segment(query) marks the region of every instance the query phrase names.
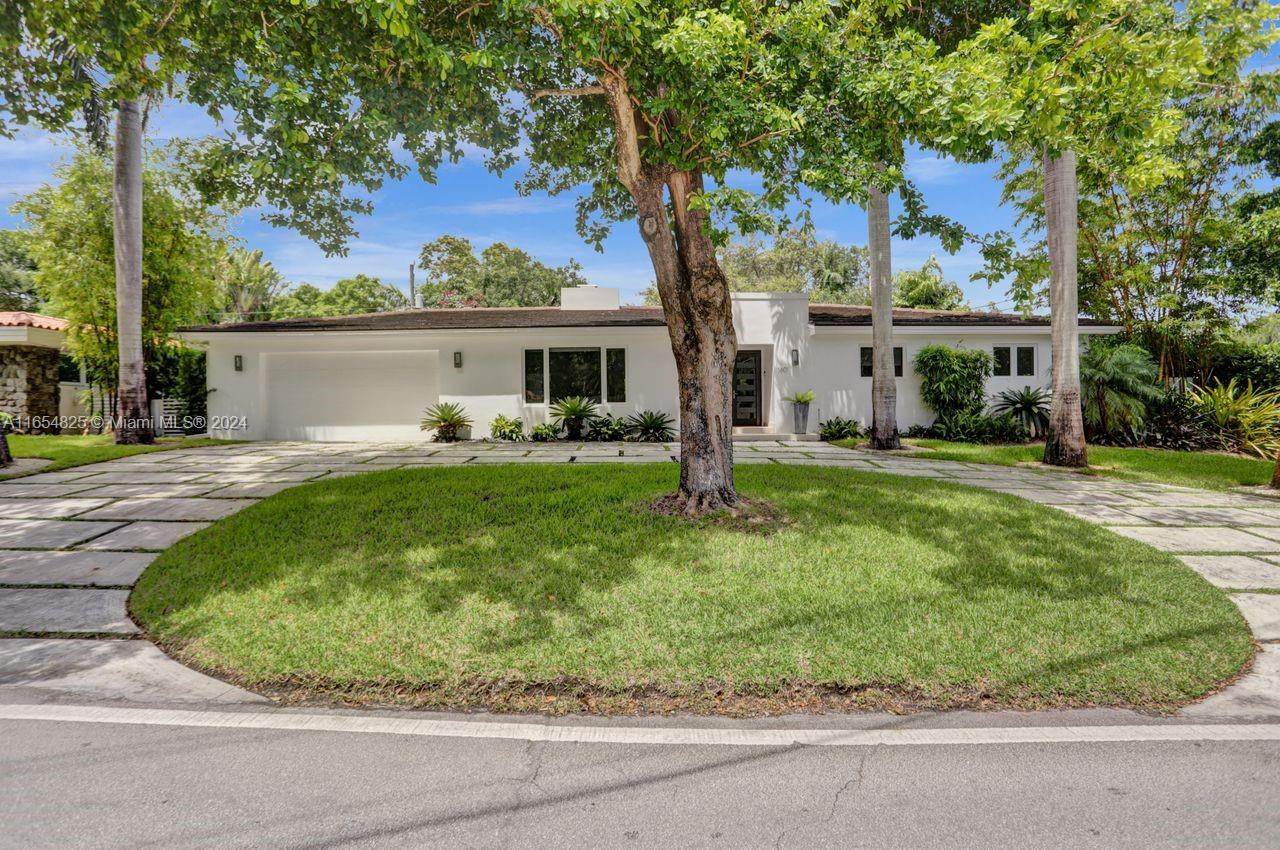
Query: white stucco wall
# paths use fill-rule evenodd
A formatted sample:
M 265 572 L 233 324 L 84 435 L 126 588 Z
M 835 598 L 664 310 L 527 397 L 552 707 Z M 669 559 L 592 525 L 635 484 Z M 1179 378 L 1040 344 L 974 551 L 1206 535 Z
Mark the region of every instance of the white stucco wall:
M 498 414 L 523 418 L 528 426 L 548 420 L 547 404 L 526 404 L 522 395 L 525 348 L 571 347 L 626 348 L 627 401 L 602 405 L 602 410 L 619 416 L 650 408 L 677 416 L 678 400 L 673 359 L 665 327 L 490 329 L 460 331 L 207 333 L 187 337 L 208 344 L 209 412 L 214 436 L 247 439 L 285 438 L 426 440 L 417 423 L 423 408 L 438 401 L 460 402 L 475 421 L 473 437 L 487 437 L 489 422 Z M 832 414 L 869 422 L 871 379 L 860 376 L 859 348 L 871 344 L 871 327 L 812 327 L 808 322 L 808 301 L 802 294 L 735 294 L 733 308 L 740 349 L 762 351 L 764 427 L 783 434 L 791 430 L 791 405 L 782 399 L 798 391 L 813 390 L 817 397 L 810 414 L 810 431 Z M 1036 347 L 1036 375 L 991 378 L 989 393 L 1025 386 L 1048 386 L 1050 374 L 1049 327 L 994 326 L 957 329 L 906 326 L 895 329 L 895 344 L 904 347 L 904 374 L 898 381 L 898 419 L 900 427 L 933 422 L 934 415 L 922 403 L 911 361 L 922 346 L 933 343 L 991 351 L 993 345 Z M 314 357 L 319 378 L 305 374 L 308 358 Z M 242 357 L 243 371 L 233 369 L 236 355 Z M 455 367 L 454 352 L 462 352 L 462 367 Z M 792 350 L 796 351 L 800 365 L 792 366 Z

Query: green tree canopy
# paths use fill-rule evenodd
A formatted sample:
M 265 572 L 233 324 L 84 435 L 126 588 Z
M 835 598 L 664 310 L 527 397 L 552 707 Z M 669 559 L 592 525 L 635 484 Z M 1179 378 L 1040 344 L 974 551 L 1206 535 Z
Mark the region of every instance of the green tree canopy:
M 380 279 L 363 274 L 358 274 L 352 277 L 339 280 L 330 289 L 324 290 L 307 283 L 297 285 L 275 300 L 272 312 L 274 318 L 290 318 L 352 315 L 400 310 L 409 306 L 404 292 L 384 283 Z
M 945 278 L 941 266 L 936 257 L 931 256 L 919 270 L 905 270 L 895 273 L 893 283 L 894 287 L 893 306 L 910 308 L 939 310 L 958 310 L 966 308 L 963 292 L 956 283 Z
M 222 302 L 213 318 L 219 322 L 236 322 L 266 319 L 272 316 L 276 301 L 282 296 L 287 285 L 283 277 L 270 262 L 265 260 L 261 250 L 250 250 L 236 246 L 221 259 L 217 269 L 217 282 L 222 294 Z
M 36 267 L 28 246 L 28 233 L 16 230 L 0 230 L 0 311 L 38 311 L 42 301 L 37 291 L 34 272 Z
M 49 311 L 70 321 L 67 342 L 69 353 L 87 369 L 94 385 L 114 392 L 118 356 L 115 315 L 116 291 L 110 163 L 94 153 L 83 151 L 54 171 L 54 180 L 14 204 L 28 227 L 28 248 L 36 266 L 35 284 Z M 168 168 L 160 157 L 153 157 L 144 175 L 144 226 L 148 234 L 143 253 L 143 355 L 149 371 L 157 370 L 162 350 L 172 344 L 172 332 L 179 326 L 201 320 L 218 301 L 215 268 L 226 247 L 223 220 L 200 201 L 178 171 Z
M 464 306 L 515 307 L 553 306 L 559 304 L 560 289 L 587 284 L 579 264 L 571 259 L 563 266 L 551 267 L 537 260 L 524 251 L 501 242 L 487 246 L 477 258 L 470 240 L 446 234 L 422 247 L 419 263 L 430 280 L 422 289 L 425 306 Z

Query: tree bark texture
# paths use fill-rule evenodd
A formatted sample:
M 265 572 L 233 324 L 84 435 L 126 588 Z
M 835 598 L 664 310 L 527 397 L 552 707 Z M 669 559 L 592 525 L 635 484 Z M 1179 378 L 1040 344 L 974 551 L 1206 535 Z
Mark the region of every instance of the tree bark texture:
M 889 202 L 887 194 L 874 185 L 868 185 L 868 240 L 872 305 L 872 419 L 869 446 L 874 449 L 899 449 L 901 445 L 896 420 L 896 385 L 893 350 L 892 285 Z
M 148 404 L 142 342 L 142 268 L 143 244 L 142 221 L 143 178 L 142 145 L 142 113 L 138 101 L 123 100 L 118 103 L 114 156 L 113 201 L 116 284 L 117 340 L 119 355 L 118 400 L 115 439 L 117 443 L 128 444 L 155 442 Z
M 1047 464 L 1071 467 L 1087 466 L 1087 451 L 1082 417 L 1079 360 L 1077 253 L 1078 235 L 1076 157 L 1074 151 L 1065 151 L 1055 158 L 1047 150 L 1043 155 L 1044 197 L 1048 246 L 1051 267 L 1050 290 L 1052 352 L 1052 397 L 1044 460 Z
M 654 166 L 642 162 L 639 127 L 624 80 L 619 75 L 607 74 L 600 78 L 616 128 L 618 177 L 636 202 L 638 226 L 652 263 L 676 365 L 680 408 L 680 481 L 673 507 L 690 517 L 735 506 L 738 501 L 733 480 L 732 405 L 732 376 L 737 347 L 727 280 L 716 260 L 714 246 L 706 231 L 707 212 L 691 207 L 691 199 L 703 189 L 701 173 Z
M 0 429 L 0 468 L 8 466 L 13 463 L 13 459 L 7 439 L 7 435 Z

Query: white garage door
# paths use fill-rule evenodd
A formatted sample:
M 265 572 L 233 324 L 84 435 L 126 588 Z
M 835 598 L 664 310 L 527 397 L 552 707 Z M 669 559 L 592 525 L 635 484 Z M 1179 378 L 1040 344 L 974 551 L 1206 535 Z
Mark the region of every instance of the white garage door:
M 268 438 L 286 440 L 395 440 L 424 438 L 418 426 L 425 408 L 438 400 L 437 352 L 398 352 L 348 352 L 269 354 L 266 359 Z

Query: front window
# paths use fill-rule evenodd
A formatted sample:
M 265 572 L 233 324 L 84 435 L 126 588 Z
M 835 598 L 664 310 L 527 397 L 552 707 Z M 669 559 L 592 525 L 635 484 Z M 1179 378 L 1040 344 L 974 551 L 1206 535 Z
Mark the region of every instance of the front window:
M 524 351 L 524 391 L 525 403 L 545 403 L 545 352 L 541 349 Z
M 554 402 L 571 397 L 583 397 L 597 402 L 601 402 L 601 350 L 597 348 L 549 348 L 550 401 Z
M 1017 350 L 1017 376 L 1035 376 L 1035 348 L 1032 346 L 1019 346 Z
M 873 347 L 860 347 L 860 366 L 861 376 L 865 378 L 873 376 Z M 904 368 L 904 355 L 903 348 L 896 345 L 893 349 L 894 372 L 895 377 L 902 377 Z
M 609 403 L 620 403 L 626 401 L 626 374 L 625 349 L 617 348 L 611 348 L 606 350 L 606 377 L 607 399 Z
M 1008 346 L 997 346 L 993 348 L 993 375 L 1002 377 L 1011 375 L 1011 348 Z

